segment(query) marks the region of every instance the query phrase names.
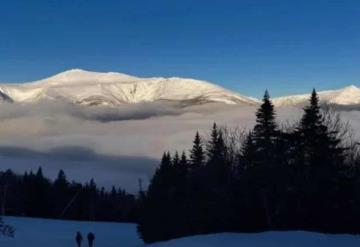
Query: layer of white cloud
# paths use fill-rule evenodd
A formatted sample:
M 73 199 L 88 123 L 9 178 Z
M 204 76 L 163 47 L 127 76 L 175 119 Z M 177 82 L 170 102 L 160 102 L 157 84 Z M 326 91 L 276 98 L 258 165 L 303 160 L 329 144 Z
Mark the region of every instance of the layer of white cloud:
M 108 185 L 113 182 L 117 184 L 135 190 L 138 178 L 148 179 L 163 151 L 186 150 L 190 148 L 195 131 L 199 131 L 204 135 L 208 133 L 212 123 L 216 122 L 221 125 L 236 126 L 250 129 L 254 123 L 256 107 L 239 105 L 235 106 L 211 104 L 187 108 L 182 108 L 170 103 L 139 104 L 123 106 L 116 109 L 77 106 L 51 102 L 26 105 L 14 104 L 0 104 L 0 156 L 3 157 L 0 165 L 0 169 L 14 168 L 19 171 L 42 165 L 45 171 L 52 175 L 60 168 L 64 168 L 72 179 L 80 177 L 84 180 L 93 176 L 103 184 Z M 293 122 L 297 121 L 302 111 L 299 107 L 284 107 L 277 110 L 279 123 Z M 360 126 L 360 112 L 356 111 L 342 112 L 343 117 L 351 122 L 354 129 Z M 124 161 L 124 157 L 133 159 L 138 158 L 140 162 Z M 63 152 L 72 148 L 75 152 Z M 74 155 L 77 150 L 80 155 Z M 75 169 L 76 164 L 82 164 Z M 69 157 L 63 159 L 61 155 Z M 17 157 L 16 150 L 20 153 Z

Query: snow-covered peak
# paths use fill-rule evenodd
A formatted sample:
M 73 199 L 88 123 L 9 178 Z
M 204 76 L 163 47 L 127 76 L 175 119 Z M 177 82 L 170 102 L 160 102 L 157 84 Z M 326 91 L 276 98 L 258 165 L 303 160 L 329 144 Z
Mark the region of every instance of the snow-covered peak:
M 330 90 L 318 92 L 319 97 L 321 102 L 324 103 L 342 105 L 353 105 L 360 104 L 360 88 L 354 85 L 350 85 L 340 89 L 334 90 Z M 285 105 L 289 105 L 304 104 L 308 102 L 310 96 L 310 92 L 309 94 L 296 95 L 281 97 L 273 99 L 274 104 L 278 106 Z
M 71 84 L 86 84 L 109 83 L 120 82 L 133 81 L 139 78 L 128 75 L 120 73 L 110 72 L 104 72 L 106 73 L 88 71 L 80 69 L 72 69 L 57 74 L 48 78 L 35 82 L 33 83 L 40 84 L 62 85 Z
M 360 89 L 356 86 L 354 85 L 350 85 L 348 86 L 343 88 L 343 90 L 347 90 L 345 91 L 352 90 L 358 90 Z
M 104 73 L 87 71 L 79 69 L 72 69 L 38 81 L 28 83 L 16 84 L 0 84 L 0 92 L 13 101 L 18 102 L 36 102 L 43 99 L 60 100 L 81 104 L 90 105 L 110 105 L 115 106 L 120 104 L 124 104 L 144 102 L 152 102 L 160 100 L 179 101 L 185 101 L 189 104 L 196 104 L 210 102 L 219 102 L 229 104 L 236 104 L 240 103 L 249 104 L 257 104 L 259 100 L 244 96 L 205 81 L 175 77 L 167 78 L 159 77 L 145 78 L 141 78 L 119 73 L 110 72 Z
M 359 104 L 360 102 L 360 88 L 357 87 L 353 85 L 349 86 L 339 90 L 336 90 L 329 95 L 331 97 L 328 99 L 329 103 L 339 104 L 340 105 L 344 105 Z

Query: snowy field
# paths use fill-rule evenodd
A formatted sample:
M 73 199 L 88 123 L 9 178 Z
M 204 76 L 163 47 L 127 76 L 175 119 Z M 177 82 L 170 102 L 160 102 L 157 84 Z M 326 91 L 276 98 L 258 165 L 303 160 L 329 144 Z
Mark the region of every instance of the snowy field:
M 0 237 L 0 247 L 70 247 L 75 246 L 74 236 L 77 231 L 81 231 L 85 236 L 90 230 L 96 234 L 95 247 L 142 247 L 144 245 L 137 235 L 135 224 L 107 223 L 81 222 L 49 220 L 25 218 L 7 217 L 6 222 L 16 228 L 16 238 L 8 238 Z M 329 235 L 305 232 L 265 232 L 267 233 L 249 234 L 245 234 L 225 233 L 190 237 L 153 244 L 146 246 L 153 247 L 163 247 L 167 246 L 176 247 L 279 247 L 330 247 L 337 246 L 341 247 L 360 246 L 360 236 L 344 235 Z
M 92 231 L 96 235 L 95 246 L 93 247 L 116 247 L 141 246 L 142 242 L 138 237 L 136 231 L 136 225 L 132 224 L 110 223 L 81 222 L 73 221 L 48 220 L 29 218 L 5 217 L 5 222 L 16 229 L 15 238 L 5 238 L 0 235 L 0 247 L 75 247 L 75 235 L 77 231 L 80 231 L 85 239 L 88 232 Z

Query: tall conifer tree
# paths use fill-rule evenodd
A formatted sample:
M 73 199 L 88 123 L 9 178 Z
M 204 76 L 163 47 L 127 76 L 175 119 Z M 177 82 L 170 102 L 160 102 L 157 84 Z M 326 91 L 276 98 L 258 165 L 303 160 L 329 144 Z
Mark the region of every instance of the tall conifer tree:
M 258 164 L 263 165 L 270 165 L 276 163 L 276 146 L 279 134 L 278 127 L 275 120 L 276 114 L 272 103 L 268 91 L 265 91 L 263 102 L 259 108 L 256 113 L 256 124 L 254 128 L 252 137 L 256 150 L 257 156 L 256 160 Z
M 193 142 L 193 146 L 191 150 L 190 151 L 190 165 L 191 169 L 202 167 L 205 161 L 205 154 L 203 149 L 203 145 L 199 132 L 196 132 L 196 134 Z
M 336 136 L 337 132 L 330 132 L 324 121 L 319 104 L 319 98 L 314 88 L 310 98 L 309 106 L 305 107 L 303 115 L 296 133 L 298 137 L 298 146 L 299 162 L 306 166 L 319 166 L 328 165 L 333 166 L 342 163 L 343 155 L 343 149 L 339 147 L 340 141 Z

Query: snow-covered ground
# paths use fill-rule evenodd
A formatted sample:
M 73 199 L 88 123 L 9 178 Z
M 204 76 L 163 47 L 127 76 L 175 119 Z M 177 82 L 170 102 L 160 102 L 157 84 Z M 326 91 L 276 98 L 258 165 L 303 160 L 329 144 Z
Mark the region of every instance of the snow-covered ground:
M 0 247 L 67 247 L 76 246 L 74 239 L 76 231 L 80 231 L 85 235 L 88 231 L 93 231 L 96 235 L 95 247 L 140 247 L 144 245 L 137 235 L 136 228 L 134 224 L 82 222 L 35 219 L 28 218 L 6 217 L 6 223 L 13 225 L 16 229 L 16 238 L 8 238 L 0 237 Z M 351 247 L 360 246 L 360 236 L 348 235 L 344 234 L 340 235 L 329 235 L 316 233 L 304 232 L 270 232 L 250 234 L 224 233 L 189 237 L 147 245 L 150 247 L 164 247 L 168 246 L 175 247 L 274 247 L 332 247 L 336 246 L 343 247 Z
M 65 221 L 57 220 L 50 220 L 30 218 L 6 217 L 5 222 L 16 229 L 15 238 L 5 238 L 0 235 L 0 247 L 69 247 L 76 246 L 75 241 L 75 235 L 77 231 L 80 231 L 85 239 L 88 232 L 92 232 L 96 235 L 95 246 L 93 247 L 117 247 L 140 246 L 142 245 L 142 241 L 138 238 L 136 231 L 136 224 L 130 224 L 114 223 L 92 222 Z
M 328 235 L 315 233 L 303 232 L 269 232 L 253 234 L 247 234 L 227 233 L 206 235 L 183 238 L 155 244 L 151 247 L 164 247 L 168 246 L 175 247 L 333 247 L 337 246 L 342 247 L 351 247 L 360 246 L 360 236 L 342 235 Z

